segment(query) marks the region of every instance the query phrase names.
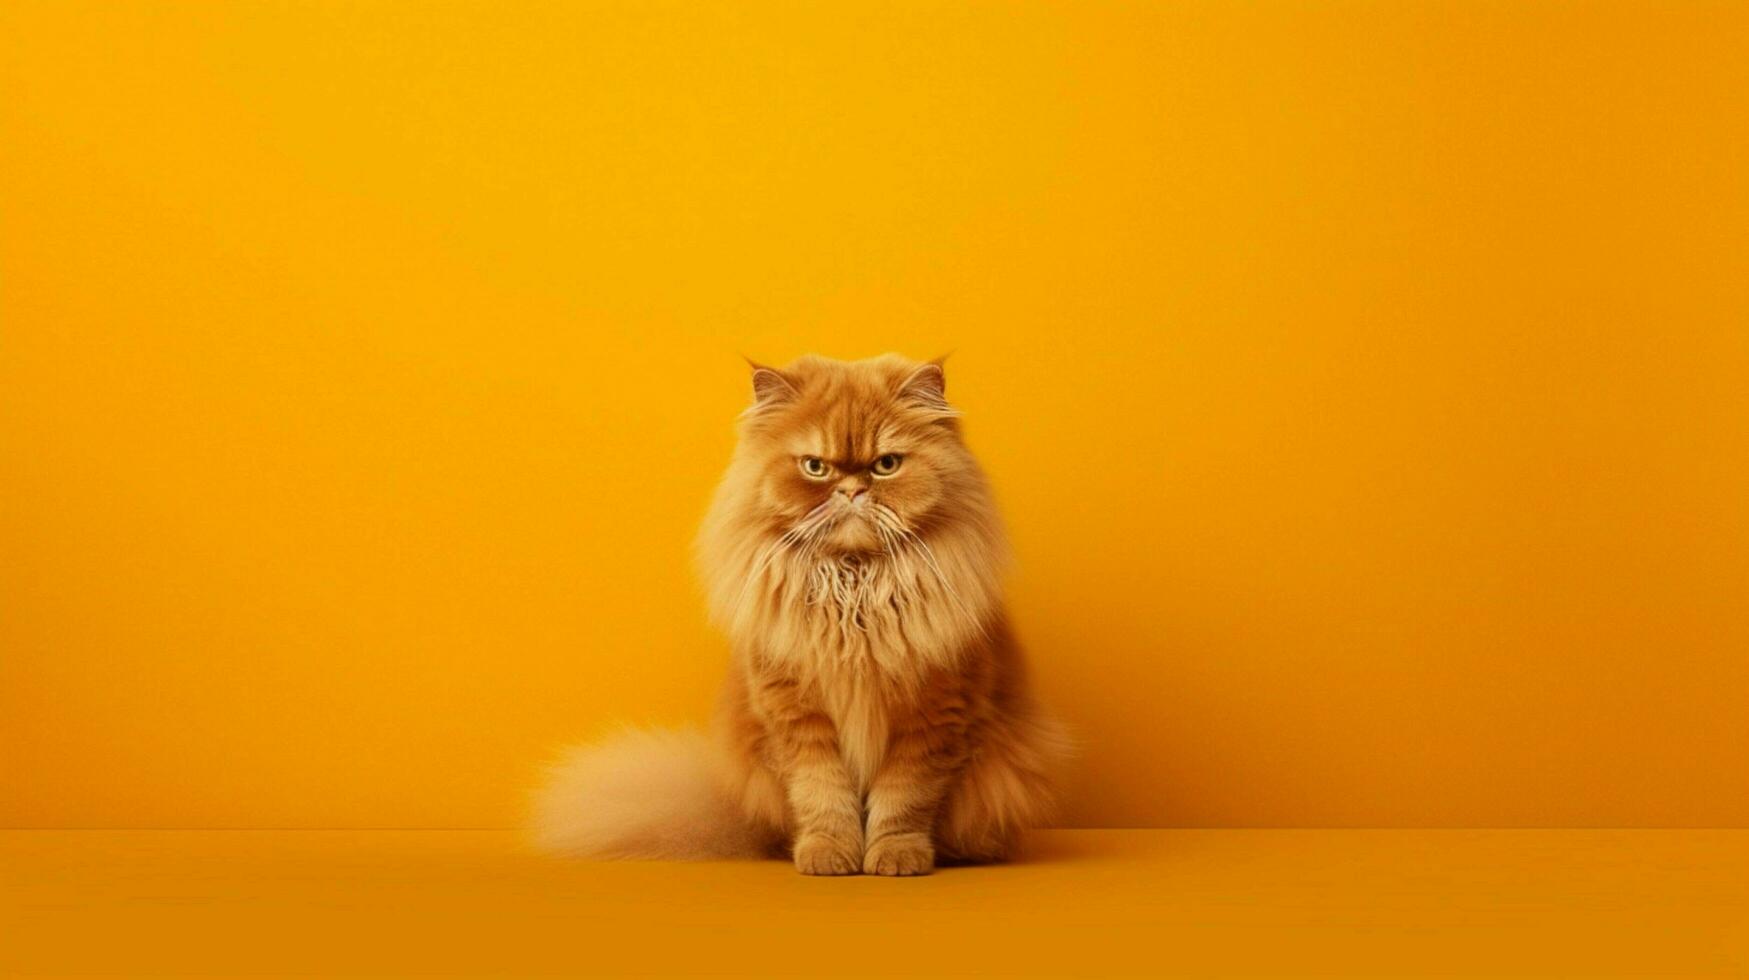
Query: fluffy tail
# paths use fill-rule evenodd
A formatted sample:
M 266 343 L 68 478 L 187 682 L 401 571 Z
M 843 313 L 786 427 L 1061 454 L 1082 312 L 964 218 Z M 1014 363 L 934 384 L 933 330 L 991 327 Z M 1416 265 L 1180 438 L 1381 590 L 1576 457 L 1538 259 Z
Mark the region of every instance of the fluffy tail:
M 631 729 L 599 743 L 570 749 L 551 769 L 547 782 L 536 794 L 532 830 L 536 847 L 565 856 L 613 859 L 703 859 L 765 856 L 772 842 L 753 826 L 724 787 L 722 767 L 710 742 L 696 731 L 650 731 Z

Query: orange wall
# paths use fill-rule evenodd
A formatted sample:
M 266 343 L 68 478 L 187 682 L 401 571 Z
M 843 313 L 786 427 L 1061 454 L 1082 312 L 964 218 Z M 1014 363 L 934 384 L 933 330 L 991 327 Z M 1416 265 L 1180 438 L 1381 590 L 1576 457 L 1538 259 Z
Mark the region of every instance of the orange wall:
M 1744 825 L 1749 822 L 1749 79 L 1744 4 L 356 4 L 0 4 L 0 822 L 12 825 L 478 826 L 511 822 L 530 768 L 551 746 L 622 720 L 702 718 L 726 654 L 703 622 L 687 548 L 747 391 L 737 356 L 955 352 L 949 380 L 1005 505 L 1020 556 L 1012 597 L 1043 688 L 1086 739 L 1070 821 L 1089 824 Z

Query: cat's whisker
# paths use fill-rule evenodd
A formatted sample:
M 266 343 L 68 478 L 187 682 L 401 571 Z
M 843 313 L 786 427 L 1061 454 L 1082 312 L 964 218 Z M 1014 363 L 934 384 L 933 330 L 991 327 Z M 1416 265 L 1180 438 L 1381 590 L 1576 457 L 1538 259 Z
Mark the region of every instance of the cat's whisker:
M 889 550 L 902 572 L 902 582 L 907 591 L 914 595 L 920 585 L 910 563 L 907 545 L 914 535 L 895 511 L 884 505 L 876 504 L 873 509 L 879 520 L 879 525 L 890 540 Z
M 754 570 L 747 576 L 731 608 L 735 610 L 737 618 L 742 613 L 747 594 L 781 553 L 799 542 L 806 543 L 817 537 L 819 529 L 825 525 L 829 512 L 828 504 L 822 503 L 811 510 L 782 534 L 767 544 L 759 553 L 754 562 Z
M 933 572 L 940 585 L 969 623 L 985 638 L 989 637 L 988 629 L 982 620 L 972 612 L 938 562 L 932 547 L 919 535 L 901 523 L 897 525 L 898 530 L 907 540 L 915 545 L 918 552 Z M 889 519 L 897 521 L 897 514 L 890 514 Z
M 744 580 L 735 600 L 730 606 L 735 616 L 738 620 L 742 614 L 747 595 L 754 583 L 760 579 L 763 573 L 786 543 L 787 533 L 765 545 L 759 552 L 754 563 L 754 569 Z
M 894 525 L 898 523 L 897 515 L 883 505 L 876 505 L 873 511 L 877 519 L 873 525 L 882 539 L 886 553 L 898 572 L 894 577 L 897 589 L 901 595 L 908 598 L 916 595 L 915 575 L 904 546 L 904 542 Z

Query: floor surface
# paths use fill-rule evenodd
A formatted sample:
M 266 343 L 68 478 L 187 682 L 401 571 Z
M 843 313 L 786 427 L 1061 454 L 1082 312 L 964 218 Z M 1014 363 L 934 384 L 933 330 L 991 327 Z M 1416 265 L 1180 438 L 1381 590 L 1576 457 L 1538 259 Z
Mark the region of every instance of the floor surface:
M 1749 831 L 1060 831 L 1040 834 L 1030 861 L 1002 867 L 947 869 L 925 879 L 808 879 L 781 863 L 597 864 L 559 862 L 525 854 L 512 834 L 494 831 L 250 831 L 0 831 L 0 976 L 406 976 L 993 976 L 1749 976 Z

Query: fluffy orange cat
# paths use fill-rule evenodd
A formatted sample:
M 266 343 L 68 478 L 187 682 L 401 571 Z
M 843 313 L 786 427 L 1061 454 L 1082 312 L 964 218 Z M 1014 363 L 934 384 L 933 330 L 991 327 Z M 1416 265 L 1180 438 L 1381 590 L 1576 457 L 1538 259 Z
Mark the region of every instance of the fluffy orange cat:
M 698 554 L 714 620 L 732 640 L 733 659 L 711 735 L 636 732 L 570 753 L 537 798 L 535 836 L 550 851 L 593 857 L 692 858 L 788 854 L 802 874 L 927 875 L 939 861 L 992 861 L 1011 855 L 1022 830 L 1043 820 L 1051 804 L 1050 775 L 1066 749 L 1063 733 L 1033 700 L 999 591 L 1006 546 L 986 481 L 961 437 L 957 413 L 945 400 L 943 367 L 890 355 L 854 363 L 808 356 L 781 370 L 754 366 L 754 404 L 742 415 L 740 441 L 699 535 Z

